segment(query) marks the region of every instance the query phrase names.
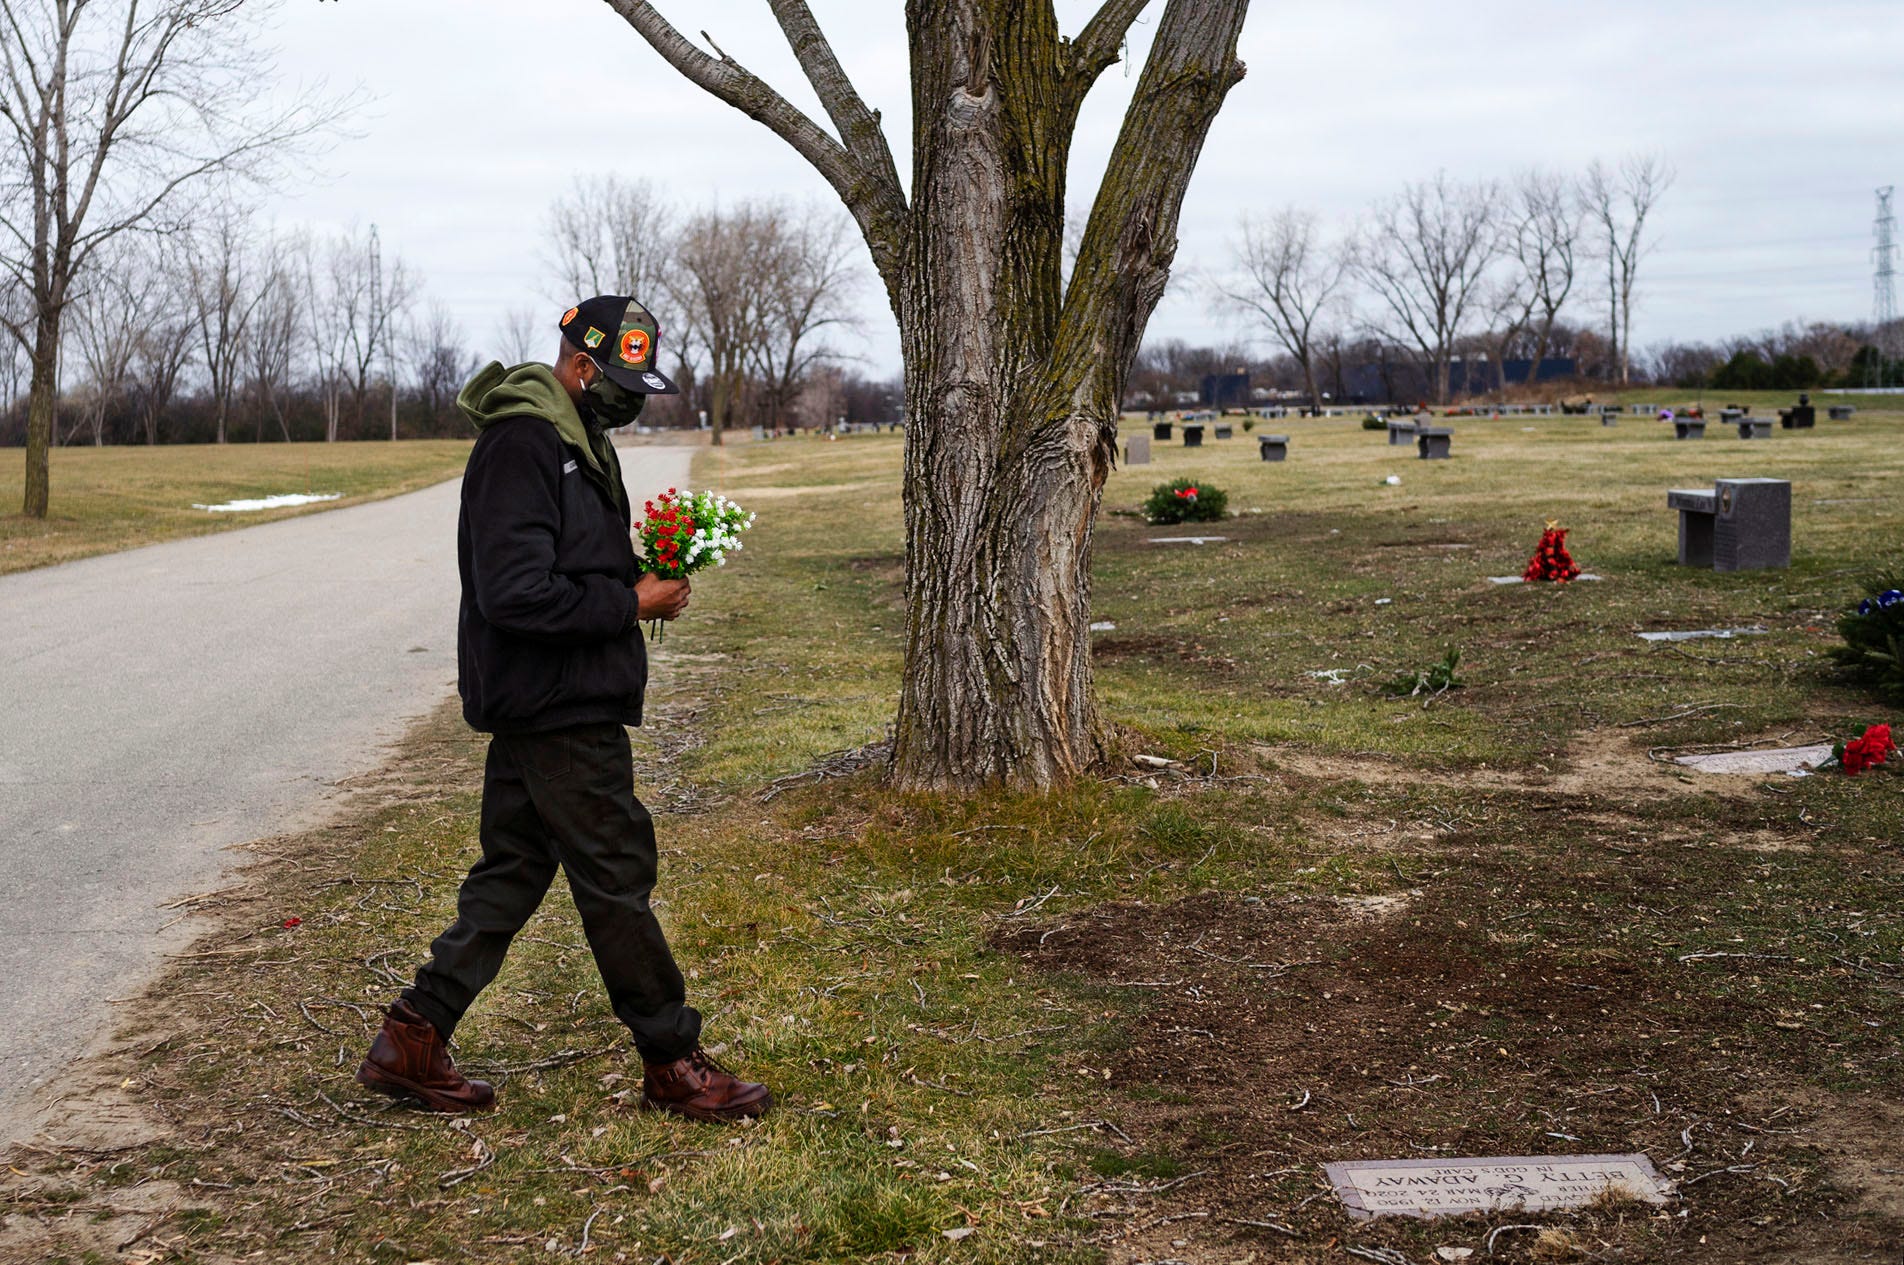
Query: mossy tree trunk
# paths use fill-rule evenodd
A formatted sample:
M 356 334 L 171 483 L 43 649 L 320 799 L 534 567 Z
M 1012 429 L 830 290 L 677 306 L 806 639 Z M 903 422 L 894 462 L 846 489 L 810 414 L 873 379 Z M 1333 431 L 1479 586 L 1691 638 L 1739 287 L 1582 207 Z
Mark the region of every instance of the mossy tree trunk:
M 1062 265 L 1068 162 L 1078 111 L 1099 74 L 1119 61 L 1125 34 L 1147 0 L 1108 0 L 1075 39 L 1063 38 L 1050 0 L 911 0 L 907 5 L 913 93 L 913 176 L 908 199 L 878 121 L 846 78 L 803 0 L 767 0 L 837 130 L 837 140 L 735 61 L 690 45 L 644 0 L 608 0 L 677 70 L 783 136 L 830 180 L 860 224 L 900 325 L 906 400 L 907 646 L 893 766 L 895 784 L 909 788 L 1055 784 L 1100 762 L 1106 750 L 1092 687 L 1088 633 L 1091 543 L 1103 486 L 1114 461 L 1118 405 L 1145 326 L 1169 278 L 1182 199 L 1213 118 L 1243 70 L 1234 53 L 1249 0 L 1168 0 L 1067 282 Z

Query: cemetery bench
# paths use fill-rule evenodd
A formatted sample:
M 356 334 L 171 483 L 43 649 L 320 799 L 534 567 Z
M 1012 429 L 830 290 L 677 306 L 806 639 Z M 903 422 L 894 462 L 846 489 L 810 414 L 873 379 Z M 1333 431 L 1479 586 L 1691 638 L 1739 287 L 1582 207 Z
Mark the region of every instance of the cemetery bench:
M 1703 439 L 1705 434 L 1705 421 L 1701 418 L 1674 418 L 1675 440 Z
M 1728 425 L 1735 424 L 1748 414 L 1744 409 L 1733 407 L 1726 407 L 1721 409 L 1720 416 L 1722 424 Z
M 1667 507 L 1679 512 L 1679 565 L 1709 568 L 1719 572 L 1788 567 L 1790 562 L 1790 528 L 1791 484 L 1784 479 L 1716 479 L 1714 489 L 1673 489 L 1668 492 Z
M 1829 406 L 1828 411 L 1829 420 L 1836 421 L 1850 420 L 1856 410 L 1853 406 Z
M 1169 421 L 1158 421 L 1153 424 L 1153 438 L 1160 442 L 1167 442 L 1172 438 L 1173 424 Z
M 1406 444 L 1414 438 L 1418 429 L 1418 424 L 1413 420 L 1389 419 L 1386 425 L 1388 436 L 1388 443 L 1392 446 Z
M 1219 440 L 1233 438 L 1233 425 L 1228 422 L 1217 422 L 1214 427 L 1214 438 Z
M 1186 423 L 1183 427 L 1183 446 L 1188 447 L 1202 447 L 1204 427 L 1201 423 Z
M 1451 455 L 1451 439 L 1454 429 L 1446 427 L 1421 426 L 1416 428 L 1418 455 L 1419 459 L 1449 459 Z
M 1736 418 L 1740 439 L 1770 438 L 1772 423 L 1770 418 L 1755 418 L 1748 416 Z
M 1260 452 L 1261 460 L 1266 462 L 1275 461 L 1282 461 L 1286 459 L 1290 437 L 1286 435 L 1264 435 L 1259 437 Z

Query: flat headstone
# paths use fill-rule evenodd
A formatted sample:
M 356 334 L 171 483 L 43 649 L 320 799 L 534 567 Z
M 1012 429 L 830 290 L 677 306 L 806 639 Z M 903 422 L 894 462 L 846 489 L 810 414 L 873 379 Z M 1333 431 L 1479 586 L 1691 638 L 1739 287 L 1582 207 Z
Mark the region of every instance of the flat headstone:
M 1508 585 L 1521 584 L 1527 582 L 1520 576 L 1491 576 L 1487 578 L 1489 582 L 1498 585 Z M 1597 574 L 1583 573 L 1575 577 L 1573 582 L 1591 582 L 1600 581 L 1605 578 Z
M 1143 435 L 1134 435 L 1126 440 L 1125 465 L 1136 465 L 1149 464 L 1151 460 L 1151 437 Z
M 1801 775 L 1830 759 L 1833 752 L 1829 744 L 1805 747 L 1765 749 L 1677 757 L 1677 763 L 1704 773 L 1761 775 L 1781 773 Z
M 1642 632 L 1637 635 L 1642 639 L 1651 642 L 1678 642 L 1705 639 L 1731 639 L 1737 637 L 1753 635 L 1764 635 L 1768 630 L 1762 627 L 1745 628 Z
M 1190 536 L 1186 537 L 1150 538 L 1147 543 L 1158 544 L 1165 544 L 1184 543 L 1198 545 L 1227 541 L 1228 537 L 1220 536 Z
M 1500 1157 L 1465 1159 L 1408 1159 L 1327 1163 L 1324 1170 L 1349 1214 L 1359 1220 L 1388 1215 L 1428 1218 L 1500 1211 L 1538 1212 L 1587 1206 L 1613 1193 L 1655 1204 L 1666 1203 L 1670 1188 L 1643 1153 L 1616 1155 Z

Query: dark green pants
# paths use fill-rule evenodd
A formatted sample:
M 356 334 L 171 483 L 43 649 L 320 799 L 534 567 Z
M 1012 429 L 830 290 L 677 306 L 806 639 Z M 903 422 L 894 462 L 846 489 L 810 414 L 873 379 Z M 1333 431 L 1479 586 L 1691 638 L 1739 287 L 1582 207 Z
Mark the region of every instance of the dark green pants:
M 456 921 L 431 945 L 432 956 L 404 997 L 447 1038 L 480 991 L 495 978 L 510 942 L 539 906 L 559 867 L 564 872 L 616 1016 L 629 1028 L 645 1061 L 668 1062 L 692 1052 L 699 1040 L 700 1014 L 685 1004 L 684 982 L 648 900 L 657 876 L 657 849 L 652 817 L 634 795 L 628 735 L 619 723 L 602 723 L 531 735 L 495 735 L 488 751 L 480 825 L 482 856 L 462 884 Z

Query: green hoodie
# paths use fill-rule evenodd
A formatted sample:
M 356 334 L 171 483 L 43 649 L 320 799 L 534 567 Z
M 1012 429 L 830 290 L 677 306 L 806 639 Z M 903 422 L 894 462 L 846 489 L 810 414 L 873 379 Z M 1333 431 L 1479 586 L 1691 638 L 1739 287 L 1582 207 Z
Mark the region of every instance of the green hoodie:
M 547 365 L 532 362 L 508 368 L 493 361 L 466 384 L 456 400 L 459 408 L 479 431 L 501 420 L 521 416 L 540 417 L 554 426 L 562 442 L 577 453 L 586 475 L 603 489 L 625 514 L 629 509 L 619 463 L 610 435 L 586 425 L 570 396 Z

